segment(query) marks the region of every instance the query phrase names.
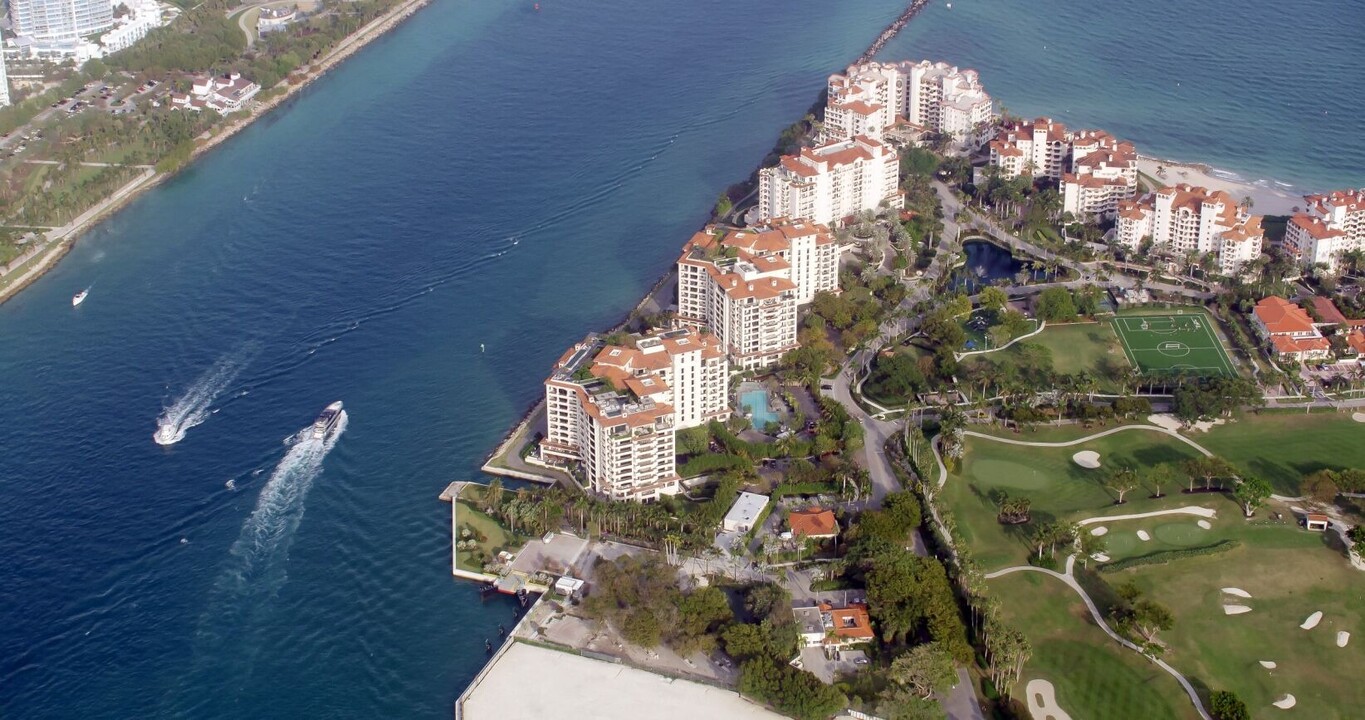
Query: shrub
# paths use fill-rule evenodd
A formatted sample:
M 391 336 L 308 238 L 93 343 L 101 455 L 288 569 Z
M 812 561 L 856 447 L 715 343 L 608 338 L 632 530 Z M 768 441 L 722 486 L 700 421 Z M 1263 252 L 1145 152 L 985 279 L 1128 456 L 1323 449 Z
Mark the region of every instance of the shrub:
M 1100 566 L 1101 572 L 1115 572 L 1138 566 L 1165 564 L 1179 559 L 1224 553 L 1240 545 L 1240 541 L 1228 539 L 1211 545 L 1178 550 L 1162 551 L 1136 557 L 1126 558 Z

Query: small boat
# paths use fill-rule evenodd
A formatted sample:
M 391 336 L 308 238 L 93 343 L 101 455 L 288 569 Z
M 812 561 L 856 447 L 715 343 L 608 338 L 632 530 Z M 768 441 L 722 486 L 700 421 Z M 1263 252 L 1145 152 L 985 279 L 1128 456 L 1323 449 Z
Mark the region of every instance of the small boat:
M 74 295 L 71 302 L 73 307 L 79 306 L 88 296 L 90 288 L 87 288 Z
M 336 401 L 325 408 L 313 424 L 311 436 L 314 440 L 326 440 L 334 430 L 340 418 L 343 406 L 342 401 Z

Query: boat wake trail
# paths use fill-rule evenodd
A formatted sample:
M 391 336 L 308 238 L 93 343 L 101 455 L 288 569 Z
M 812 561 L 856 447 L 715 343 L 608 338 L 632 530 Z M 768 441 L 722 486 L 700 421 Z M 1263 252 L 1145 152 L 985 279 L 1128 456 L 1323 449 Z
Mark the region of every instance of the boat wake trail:
M 206 421 L 211 414 L 210 405 L 237 376 L 250 360 L 250 352 L 244 348 L 219 360 L 191 384 L 180 397 L 165 408 L 157 420 L 157 429 L 153 436 L 154 441 L 163 446 L 172 445 L 184 439 L 188 430 Z
M 244 524 L 240 535 L 230 549 L 234 565 L 225 579 L 226 583 L 254 592 L 264 589 L 273 593 L 283 582 L 282 564 L 286 557 L 293 534 L 302 519 L 306 497 L 314 480 L 321 474 L 323 460 L 344 432 L 349 419 L 343 409 L 334 431 L 325 440 L 313 439 L 311 426 L 294 436 L 292 444 L 263 487 L 255 508 Z M 263 580 L 267 581 L 265 589 L 257 585 Z

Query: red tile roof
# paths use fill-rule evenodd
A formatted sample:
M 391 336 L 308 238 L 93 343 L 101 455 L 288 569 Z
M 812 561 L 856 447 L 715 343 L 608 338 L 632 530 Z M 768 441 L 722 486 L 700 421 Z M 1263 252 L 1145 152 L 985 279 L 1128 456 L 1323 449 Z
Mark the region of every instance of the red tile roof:
M 811 537 L 816 538 L 837 536 L 839 527 L 833 511 L 816 507 L 791 512 L 788 521 L 793 535 L 799 537 Z
M 1348 321 L 1341 312 L 1334 304 L 1331 299 L 1319 296 L 1315 296 L 1312 301 L 1314 309 L 1322 320 L 1323 323 L 1334 324 L 1344 324 Z
M 1257 303 L 1254 314 L 1271 335 L 1283 334 L 1308 333 L 1313 331 L 1312 321 L 1308 314 L 1301 308 L 1282 298 L 1270 296 Z

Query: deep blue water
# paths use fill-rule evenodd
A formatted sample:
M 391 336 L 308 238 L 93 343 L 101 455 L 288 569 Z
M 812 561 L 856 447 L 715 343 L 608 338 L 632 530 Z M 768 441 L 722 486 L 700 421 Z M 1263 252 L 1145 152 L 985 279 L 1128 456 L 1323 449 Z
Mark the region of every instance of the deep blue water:
M 953 271 L 954 287 L 973 294 L 982 286 L 991 284 L 998 280 L 1006 279 L 1013 283 L 1017 273 L 1025 269 L 1025 264 L 1014 257 L 1009 250 L 983 239 L 972 240 L 968 239 L 963 244 L 962 264 Z M 1035 278 L 1043 277 L 1043 271 L 1032 267 L 1030 271 Z
M 879 56 L 885 59 L 929 57 L 979 69 L 987 90 L 1013 113 L 1027 116 L 1048 115 L 1076 126 L 1103 128 L 1135 142 L 1140 152 L 1176 160 L 1208 163 L 1248 178 L 1282 182 L 1313 190 L 1365 186 L 1365 143 L 1360 140 L 1365 124 L 1365 55 L 1365 0 L 1241 0 L 1154 0 L 1098 3 L 1079 0 L 953 0 L 951 10 L 944 0 L 935 0 Z
M 448 509 L 435 498 L 449 480 L 472 477 L 486 452 L 537 395 L 548 366 L 575 338 L 616 321 L 671 262 L 723 187 L 745 176 L 785 125 L 808 107 L 827 73 L 841 68 L 901 9 L 902 1 L 743 0 L 545 2 L 538 14 L 522 0 L 436 0 L 433 5 L 265 119 L 91 233 L 58 268 L 0 311 L 0 715 L 6 718 L 247 717 L 442 717 L 484 661 L 483 640 L 512 617 L 510 605 L 480 605 L 475 589 L 449 577 Z M 1305 87 L 1355 87 L 1354 98 L 1331 101 L 1359 127 L 1360 66 L 1330 41 L 1302 52 L 1337 62 L 1309 83 L 1299 59 L 1270 73 L 1237 64 L 1240 57 L 1286 58 L 1280 37 L 1206 48 L 1197 57 L 1214 100 L 1182 115 L 1169 90 L 1170 56 L 1190 51 L 1187 14 L 1175 0 L 1140 6 L 959 0 L 953 11 L 931 7 L 886 55 L 936 56 L 981 68 L 989 88 L 1012 108 L 1108 127 L 1158 153 L 1291 180 L 1342 184 L 1363 165 L 1357 132 L 1336 132 L 1268 91 L 1296 77 Z M 1090 38 L 1057 38 L 1073 56 L 1101 58 L 1087 69 L 1040 62 L 1030 34 L 1056 33 L 1044 12 L 1058 25 L 1102 36 L 1138 16 L 1170 41 L 1137 48 L 1140 63 L 1119 64 Z M 169 449 L 151 442 L 158 415 L 207 374 L 206 420 Z M 333 450 L 285 445 L 327 402 L 346 401 L 350 423 Z M 1359 19 L 1360 3 L 1292 5 L 1339 17 L 1299 31 L 1278 10 L 1276 32 L 1337 38 Z M 1279 137 L 1287 119 L 1292 138 L 1251 153 L 1251 140 Z M 89 301 L 73 311 L 70 294 L 94 283 Z M 965 35 L 966 11 L 976 13 L 977 35 Z M 1201 121 L 1221 122 L 1217 143 Z M 1116 39 L 1112 53 L 1135 54 Z
M 828 71 L 852 59 L 900 8 L 901 0 L 830 3 L 817 0 L 548 2 L 439 1 L 175 179 L 146 195 L 83 240 L 57 269 L 0 310 L 0 718 L 252 717 L 448 718 L 454 699 L 485 661 L 483 641 L 513 617 L 510 604 L 481 605 L 474 587 L 449 576 L 449 513 L 436 496 L 450 480 L 473 477 L 486 452 L 534 399 L 551 363 L 571 341 L 617 320 L 669 264 L 725 186 L 746 176 L 783 126 L 807 109 Z M 157 416 L 207 373 L 207 419 L 169 449 L 152 442 Z M 331 452 L 284 443 L 338 397 L 347 403 L 348 426 Z M 93 282 L 88 301 L 73 311 L 68 298 Z

